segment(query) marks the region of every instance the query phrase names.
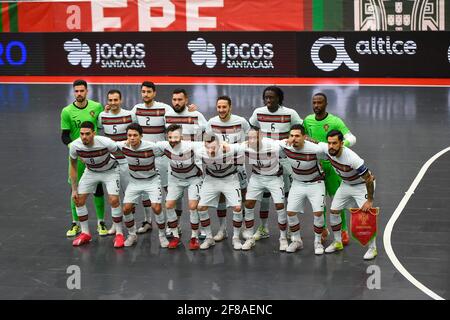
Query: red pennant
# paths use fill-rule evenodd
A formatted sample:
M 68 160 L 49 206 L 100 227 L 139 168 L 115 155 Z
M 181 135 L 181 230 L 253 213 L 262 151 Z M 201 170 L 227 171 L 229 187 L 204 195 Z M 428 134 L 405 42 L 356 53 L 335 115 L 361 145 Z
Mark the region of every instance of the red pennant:
M 364 212 L 358 208 L 350 208 L 351 216 L 351 229 L 352 237 L 362 244 L 361 245 L 365 246 L 376 236 L 377 230 L 377 217 L 379 213 L 379 207 L 375 208 L 371 208 L 368 212 Z

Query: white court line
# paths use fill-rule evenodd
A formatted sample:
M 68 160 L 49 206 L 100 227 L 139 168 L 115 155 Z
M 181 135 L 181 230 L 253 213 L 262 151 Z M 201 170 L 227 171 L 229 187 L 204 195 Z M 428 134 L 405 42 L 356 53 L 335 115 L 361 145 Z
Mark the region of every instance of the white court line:
M 450 151 L 450 147 L 447 147 L 434 155 L 424 164 L 403 198 L 392 215 L 385 228 L 383 239 L 385 250 L 389 258 L 397 270 L 410 282 L 427 295 L 436 300 L 446 300 L 435 293 L 412 276 L 403 266 L 397 258 L 392 248 L 391 241 L 391 236 L 394 224 L 402 212 L 407 203 L 430 166 L 434 161 L 447 152 Z

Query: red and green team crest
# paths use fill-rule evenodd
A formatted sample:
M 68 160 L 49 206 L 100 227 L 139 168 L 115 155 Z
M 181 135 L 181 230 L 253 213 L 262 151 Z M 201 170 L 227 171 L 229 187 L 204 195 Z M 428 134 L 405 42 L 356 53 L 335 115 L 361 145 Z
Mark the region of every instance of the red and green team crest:
M 328 132 L 329 126 L 328 124 L 325 124 L 323 127 L 326 132 Z
M 379 213 L 379 208 L 371 208 L 368 212 L 364 212 L 358 208 L 350 208 L 351 216 L 351 229 L 352 237 L 358 241 L 361 245 L 365 246 L 376 236 L 377 230 L 377 217 Z

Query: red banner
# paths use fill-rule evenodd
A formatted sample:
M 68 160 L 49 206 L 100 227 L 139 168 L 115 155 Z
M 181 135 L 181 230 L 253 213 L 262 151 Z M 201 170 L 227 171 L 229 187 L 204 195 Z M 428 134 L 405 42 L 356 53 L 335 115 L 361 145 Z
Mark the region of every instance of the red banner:
M 377 217 L 379 213 L 379 208 L 371 208 L 368 212 L 364 212 L 358 208 L 350 208 L 351 216 L 351 229 L 352 237 L 362 244 L 361 245 L 365 246 L 376 236 L 377 230 Z
M 17 2 L 17 23 L 19 32 L 99 32 L 118 31 L 125 32 L 148 31 L 298 31 L 305 30 L 305 23 L 304 10 L 311 11 L 311 8 L 302 1 L 268 0 L 173 0 L 101 0 L 85 1 L 37 2 Z M 8 18 L 7 8 L 1 14 Z

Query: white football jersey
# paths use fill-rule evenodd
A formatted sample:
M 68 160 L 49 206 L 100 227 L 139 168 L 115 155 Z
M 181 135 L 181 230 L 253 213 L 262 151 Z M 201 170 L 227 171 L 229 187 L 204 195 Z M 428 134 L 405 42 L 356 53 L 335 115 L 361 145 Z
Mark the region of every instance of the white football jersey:
M 72 159 L 76 159 L 79 157 L 89 170 L 96 172 L 101 172 L 106 171 L 112 168 L 117 162 L 111 155 L 112 153 L 117 151 L 117 147 L 115 142 L 109 138 L 100 136 L 94 136 L 94 141 L 92 146 L 87 146 L 83 144 L 81 138 L 75 140 L 70 144 L 69 154 Z
M 203 142 L 192 142 L 194 149 L 195 154 L 202 162 L 205 167 L 205 171 L 207 175 L 218 178 L 226 177 L 232 174 L 237 173 L 237 158 L 242 156 L 243 149 L 238 145 L 229 145 L 230 149 L 228 152 L 223 152 L 223 148 L 219 147 L 214 157 L 211 157 L 207 152 L 207 150 Z
M 166 113 L 165 117 L 166 127 L 173 124 L 177 124 L 181 126 L 184 140 L 193 141 L 202 141 L 202 135 L 205 130 L 207 122 L 204 116 L 198 111 L 188 111 L 187 106 L 182 112 L 178 113 L 172 108 Z
M 331 156 L 328 151 L 328 144 L 326 143 L 320 142 L 319 145 L 338 174 L 342 179 L 343 183 L 347 184 L 352 185 L 360 184 L 366 182 L 360 177 L 365 174 L 368 170 L 364 163 L 364 160 L 359 157 L 355 152 L 348 148 L 344 146 L 342 153 L 340 157 Z
M 142 126 L 143 130 L 143 136 L 144 140 L 154 142 L 167 140 L 165 138 L 165 116 L 168 111 L 172 110 L 172 107 L 164 103 L 155 101 L 151 107 L 147 107 L 144 103 L 136 104 L 131 111 L 136 117 L 138 123 Z
M 189 178 L 202 175 L 201 163 L 196 157 L 194 152 L 192 143 L 189 141 L 182 141 L 177 145 L 173 149 L 168 141 L 161 141 L 157 143 L 158 147 L 162 150 L 169 160 L 169 163 L 171 167 L 171 174 L 177 178 L 182 179 L 189 179 Z
M 234 143 L 240 143 L 245 141 L 245 138 L 250 128 L 250 126 L 248 122 L 245 118 L 232 114 L 229 120 L 225 122 L 221 120 L 219 116 L 215 116 L 209 120 L 205 131 L 209 134 L 215 134 L 219 138 L 221 142 Z
M 283 168 L 280 164 L 280 148 L 279 144 L 275 141 L 271 139 L 263 137 L 259 145 L 255 146 L 249 145 L 248 141 L 242 143 L 241 145 L 245 151 L 245 155 L 249 162 L 252 166 L 252 172 L 256 174 L 270 176 L 274 175 L 279 176 L 283 174 Z
M 163 154 L 161 149 L 154 143 L 149 141 L 142 140 L 138 148 L 134 148 L 126 145 L 124 141 L 120 142 L 117 142 L 117 146 L 121 149 L 127 160 L 128 164 L 129 172 L 132 177 L 136 179 L 145 179 L 153 177 L 157 173 L 155 169 L 155 157 L 160 156 Z
M 264 135 L 268 137 L 276 140 L 280 140 L 288 138 L 291 126 L 295 124 L 302 124 L 303 121 L 296 111 L 293 109 L 281 106 L 274 112 L 270 112 L 268 108 L 266 106 L 255 109 L 252 116 L 250 117 L 249 121 L 252 126 L 259 127 Z

